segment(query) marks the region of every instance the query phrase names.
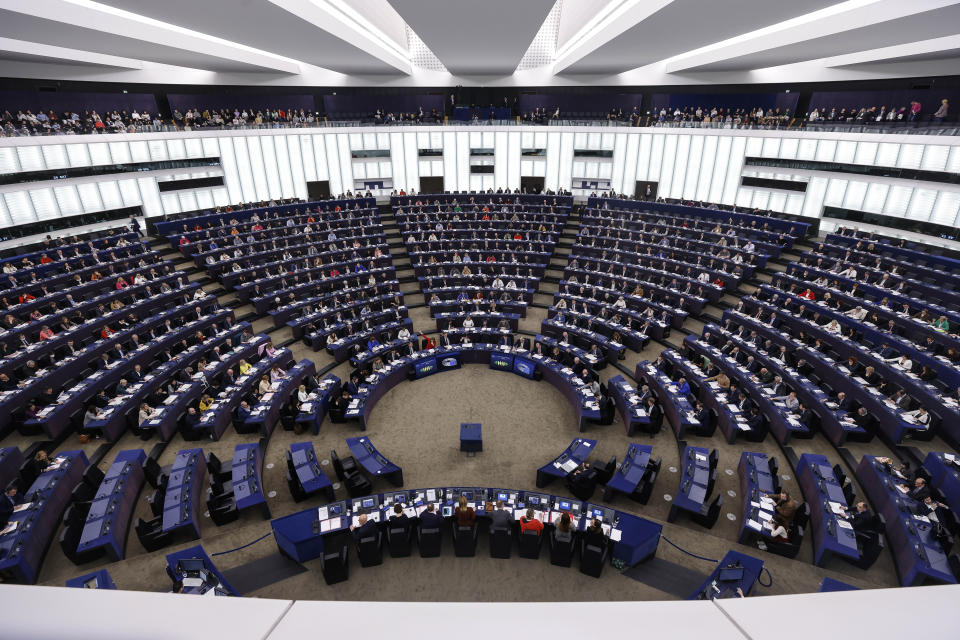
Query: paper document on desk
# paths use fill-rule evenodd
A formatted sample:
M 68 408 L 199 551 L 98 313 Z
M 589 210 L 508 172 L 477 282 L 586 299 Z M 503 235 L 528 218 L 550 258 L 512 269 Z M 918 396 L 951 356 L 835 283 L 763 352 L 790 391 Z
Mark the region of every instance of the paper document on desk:
M 847 520 L 838 518 L 837 521 L 838 524 L 841 528 L 850 529 L 852 530 L 854 528 L 852 526 Z
M 615 542 L 621 541 L 622 536 L 622 532 L 618 529 L 612 529 L 610 532 L 610 539 Z
M 833 513 L 841 516 L 844 512 L 843 506 L 839 503 L 833 501 L 829 501 L 829 505 Z
M 0 536 L 6 535 L 16 530 L 20 521 L 11 521 L 4 527 L 2 531 L 0 531 Z
M 769 520 L 773 517 L 772 514 L 762 510 L 758 512 L 758 516 L 761 520 L 765 521 Z
M 729 410 L 735 413 L 739 412 L 740 411 L 736 404 L 729 403 L 725 406 L 727 406 Z
M 763 528 L 760 522 L 749 518 L 746 524 L 747 527 L 756 531 L 760 532 Z
M 578 465 L 576 461 L 568 459 L 563 463 L 557 466 L 566 472 L 569 473 L 576 469 Z

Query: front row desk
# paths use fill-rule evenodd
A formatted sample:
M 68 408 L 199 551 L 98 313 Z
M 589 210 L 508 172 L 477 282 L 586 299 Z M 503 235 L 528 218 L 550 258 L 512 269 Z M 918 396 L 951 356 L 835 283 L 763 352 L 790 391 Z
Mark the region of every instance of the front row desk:
M 488 364 L 491 369 L 511 372 L 530 379 L 543 379 L 552 384 L 574 405 L 580 431 L 584 430 L 588 421 L 600 421 L 601 409 L 597 398 L 588 386 L 589 381 L 582 380 L 577 373 L 564 365 L 544 356 L 533 354 L 527 350 L 489 344 L 473 343 L 468 345 L 440 347 L 401 358 L 390 364 L 382 371 L 373 373 L 368 376 L 349 404 L 345 418 L 359 420 L 361 430 L 365 430 L 372 410 L 381 397 L 400 382 L 410 379 L 420 379 L 436 373 L 457 369 L 464 364 Z
M 352 544 L 349 526 L 357 524 L 361 513 L 384 526 L 397 503 L 401 504 L 412 525 L 409 534 L 412 539 L 418 539 L 419 517 L 430 503 L 434 506 L 434 512 L 443 518 L 441 532 L 452 529 L 451 519 L 460 496 L 464 496 L 477 513 L 478 531 L 489 529 L 485 509 L 486 504 L 502 500 L 517 520 L 531 507 L 546 526 L 541 538 L 549 538 L 553 523 L 558 522 L 564 512 L 570 514 L 575 530 L 582 533 L 594 517 L 601 520 L 610 545 L 606 555 L 631 567 L 654 556 L 659 542 L 662 526 L 646 519 L 600 505 L 533 491 L 520 491 L 498 488 L 448 487 L 394 491 L 341 501 L 295 513 L 270 521 L 280 552 L 300 563 L 323 557 L 325 573 L 328 561 L 338 566 L 342 579 L 346 579 L 348 550 Z M 420 554 L 425 557 L 438 554 L 427 550 L 421 541 Z M 549 541 L 541 539 L 542 545 L 549 545 Z

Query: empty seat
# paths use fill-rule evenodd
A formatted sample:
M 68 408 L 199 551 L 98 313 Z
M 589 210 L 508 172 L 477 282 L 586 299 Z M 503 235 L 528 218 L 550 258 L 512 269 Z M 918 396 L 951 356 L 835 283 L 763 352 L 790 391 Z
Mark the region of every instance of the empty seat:
M 697 514 L 692 515 L 692 519 L 699 524 L 707 528 L 712 528 L 716 522 L 723 504 L 723 499 L 722 495 L 717 495 L 707 509 L 705 513 Z
M 595 544 L 589 543 L 585 540 L 581 545 L 580 562 L 580 572 L 593 577 L 599 578 L 602 572 L 604 564 L 607 560 L 609 551 L 609 546 L 605 544 L 601 546 Z
M 453 536 L 455 555 L 459 557 L 473 557 L 475 554 L 478 536 L 478 523 L 474 522 L 472 526 L 462 526 L 454 524 L 453 529 Z
M 512 553 L 512 534 L 511 529 L 502 527 L 491 530 L 489 536 L 489 547 L 490 557 L 494 558 L 509 559 Z
M 330 585 L 345 581 L 349 579 L 348 554 L 348 546 L 342 541 L 338 541 L 326 547 L 321 558 L 321 567 L 325 582 Z
M 411 531 L 412 527 L 409 521 L 403 525 L 391 524 L 388 520 L 386 533 L 388 549 L 391 557 L 406 557 L 411 554 L 412 538 Z
M 137 518 L 135 525 L 135 530 L 141 543 L 147 551 L 155 551 L 167 545 L 170 541 L 171 535 L 162 531 L 162 516 L 158 516 L 147 521 Z
M 555 529 L 550 533 L 550 558 L 551 564 L 568 567 L 571 566 L 576 544 L 576 537 L 574 532 L 563 533 Z
M 519 541 L 519 554 L 521 558 L 535 559 L 539 559 L 542 537 L 541 533 L 533 530 L 527 530 L 520 533 Z
M 355 540 L 359 560 L 362 567 L 376 566 L 382 563 L 382 545 L 383 535 L 381 530 L 377 528 L 374 534 L 365 536 Z
M 432 527 L 428 528 L 418 527 L 417 534 L 418 549 L 421 557 L 437 557 L 440 555 L 442 546 L 442 533 L 440 527 Z

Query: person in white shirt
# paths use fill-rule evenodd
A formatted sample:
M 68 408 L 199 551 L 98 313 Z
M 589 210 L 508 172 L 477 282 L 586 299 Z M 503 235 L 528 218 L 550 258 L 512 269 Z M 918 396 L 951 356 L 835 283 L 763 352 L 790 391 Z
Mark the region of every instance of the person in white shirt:
M 846 315 L 856 320 L 860 321 L 864 320 L 867 315 L 867 311 L 861 307 L 858 306 L 853 309 L 847 312 Z
M 701 273 L 698 277 L 698 281 L 705 283 L 710 282 L 710 278 L 708 273 L 706 272 L 701 272 Z
M 400 340 L 405 340 L 409 339 L 410 335 L 410 331 L 404 326 L 398 331 L 397 338 Z
M 492 287 L 496 289 L 504 289 L 504 284 L 501 278 L 499 276 L 494 279 L 492 283 Z
M 470 329 L 475 327 L 473 319 L 469 316 L 468 316 L 464 319 L 463 323 L 463 327 L 466 328 Z
M 626 308 L 626 304 L 625 300 L 623 296 L 620 296 L 614 304 L 614 308 L 615 307 L 619 309 L 624 309 Z
M 515 290 L 517 289 L 517 285 L 515 281 L 511 279 L 511 280 L 508 281 L 506 288 L 508 289 Z
M 841 334 L 841 328 L 837 320 L 831 320 L 824 328 L 829 332 L 835 334 Z
M 916 424 L 923 426 L 928 429 L 931 418 L 926 408 L 920 407 L 915 410 L 906 412 L 903 414 L 912 418 Z
M 902 355 L 897 361 L 894 365 L 902 370 L 907 372 L 912 371 L 912 362 L 907 355 Z

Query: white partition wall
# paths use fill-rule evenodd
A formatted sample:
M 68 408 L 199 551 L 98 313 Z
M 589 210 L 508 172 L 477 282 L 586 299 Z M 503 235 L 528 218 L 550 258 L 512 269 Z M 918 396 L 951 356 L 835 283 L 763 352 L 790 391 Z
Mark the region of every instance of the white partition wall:
M 594 127 L 472 126 L 439 128 L 426 126 L 222 131 L 58 137 L 12 138 L 0 140 L 0 174 L 179 159 L 218 158 L 222 166 L 224 186 L 159 193 L 155 176 L 116 174 L 94 178 L 0 185 L 0 224 L 15 225 L 62 216 L 139 205 L 151 216 L 232 203 L 307 196 L 307 182 L 328 180 L 333 194 L 360 189 L 379 182 L 384 188 L 371 190 L 381 196 L 395 189 L 420 190 L 420 177 L 443 177 L 444 189 L 459 191 L 519 187 L 523 177 L 543 177 L 546 189 L 567 189 L 580 196 L 608 189 L 632 195 L 637 181 L 657 181 L 660 196 L 770 209 L 812 217 L 820 216 L 825 205 L 949 225 L 960 224 L 960 185 L 797 169 L 772 168 L 744 164 L 747 157 L 806 160 L 960 173 L 960 140 L 952 137 L 776 131 Z M 805 182 L 806 192 L 741 186 L 743 176 Z M 357 152 L 380 153 L 378 157 L 358 157 Z

